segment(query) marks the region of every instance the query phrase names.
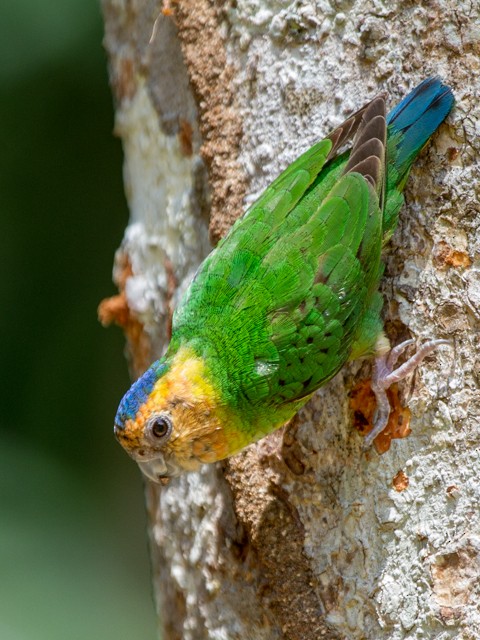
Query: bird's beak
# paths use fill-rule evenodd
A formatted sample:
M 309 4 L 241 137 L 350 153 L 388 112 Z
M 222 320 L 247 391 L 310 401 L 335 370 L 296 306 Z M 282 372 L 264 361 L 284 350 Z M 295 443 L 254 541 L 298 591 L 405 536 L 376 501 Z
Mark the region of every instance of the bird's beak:
M 166 485 L 171 477 L 179 475 L 182 470 L 176 465 L 170 463 L 166 463 L 163 455 L 157 454 L 155 458 L 147 461 L 138 462 L 140 469 L 145 476 L 154 482 L 159 484 Z

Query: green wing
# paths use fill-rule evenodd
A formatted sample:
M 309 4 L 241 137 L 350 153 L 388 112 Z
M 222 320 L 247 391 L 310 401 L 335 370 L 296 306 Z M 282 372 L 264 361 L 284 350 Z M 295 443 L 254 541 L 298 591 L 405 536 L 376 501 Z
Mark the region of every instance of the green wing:
M 385 136 L 384 102 L 381 97 L 356 114 L 324 140 L 318 143 L 286 169 L 237 223 L 201 267 L 175 314 L 171 350 L 175 351 L 180 343 L 189 343 L 208 363 L 226 401 L 234 406 L 283 405 L 307 396 L 336 373 L 369 332 L 364 325 L 370 309 L 378 309 L 378 286 L 382 237 L 382 211 L 378 201 L 382 198 Z M 351 155 L 336 156 L 337 151 L 358 128 Z

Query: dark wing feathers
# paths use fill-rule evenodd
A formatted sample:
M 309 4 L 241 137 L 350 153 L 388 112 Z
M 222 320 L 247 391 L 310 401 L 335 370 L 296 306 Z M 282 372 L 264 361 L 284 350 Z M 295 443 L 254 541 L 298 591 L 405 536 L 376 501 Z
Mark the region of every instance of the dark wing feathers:
M 372 185 L 375 189 L 380 178 L 383 166 L 382 160 L 385 152 L 385 148 L 381 141 L 377 138 L 372 138 L 367 140 L 359 147 L 352 154 L 347 165 L 346 172 L 351 172 L 355 171 L 364 175 L 368 175 L 374 178 L 374 182 Z
M 353 139 L 357 132 L 363 122 L 371 120 L 377 115 L 381 115 L 381 101 L 385 106 L 385 100 L 386 94 L 382 93 L 377 96 L 374 100 L 363 107 L 353 114 L 343 123 L 326 137 L 332 141 L 332 148 L 328 156 L 328 160 L 332 159 L 345 144 Z M 385 107 L 382 114 L 385 115 Z
M 365 109 L 362 120 L 353 144 L 352 151 L 345 169 L 345 173 L 352 172 L 357 172 L 364 176 L 375 190 L 379 197 L 380 207 L 383 211 L 385 192 L 386 170 L 385 172 L 387 131 L 386 122 L 385 96 L 383 94 L 376 97 Z

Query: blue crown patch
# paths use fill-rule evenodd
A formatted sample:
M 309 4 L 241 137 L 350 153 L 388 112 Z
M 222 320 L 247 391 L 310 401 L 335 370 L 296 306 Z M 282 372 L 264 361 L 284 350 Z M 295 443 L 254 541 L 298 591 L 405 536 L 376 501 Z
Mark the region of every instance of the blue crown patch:
M 115 424 L 117 428 L 124 428 L 126 420 L 134 419 L 141 405 L 145 403 L 156 382 L 166 371 L 168 367 L 162 359 L 152 364 L 150 368 L 133 384 L 121 400 L 115 419 Z

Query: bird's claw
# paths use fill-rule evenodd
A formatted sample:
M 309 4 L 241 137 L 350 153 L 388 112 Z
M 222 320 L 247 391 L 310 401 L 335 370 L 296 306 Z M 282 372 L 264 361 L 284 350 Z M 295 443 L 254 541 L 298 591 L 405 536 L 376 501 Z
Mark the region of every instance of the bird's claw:
M 405 362 L 395 369 L 394 368 L 399 358 L 415 340 L 409 339 L 392 348 L 389 352 L 376 358 L 372 380 L 372 389 L 376 397 L 377 407 L 375 412 L 373 429 L 365 436 L 364 447 L 369 448 L 376 437 L 384 430 L 388 423 L 391 408 L 386 391 L 393 384 L 402 380 L 416 369 L 426 356 L 433 352 L 442 344 L 451 344 L 449 340 L 442 339 L 427 341 Z

